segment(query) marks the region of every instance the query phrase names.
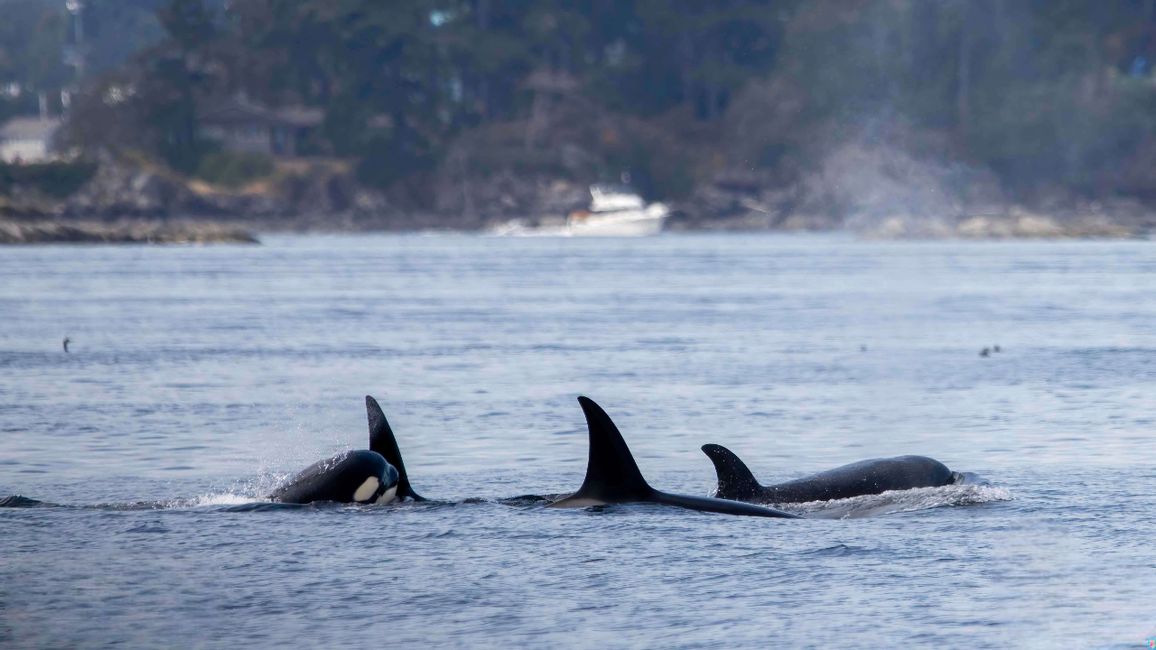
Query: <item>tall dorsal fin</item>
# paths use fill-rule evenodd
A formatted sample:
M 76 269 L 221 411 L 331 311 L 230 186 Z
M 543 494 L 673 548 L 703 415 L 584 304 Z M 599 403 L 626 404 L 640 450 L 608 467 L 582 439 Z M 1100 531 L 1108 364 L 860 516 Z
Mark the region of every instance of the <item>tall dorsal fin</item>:
M 701 449 L 715 465 L 718 482 L 716 496 L 720 498 L 742 500 L 755 496 L 761 487 L 749 469 L 741 459 L 727 448 L 716 444 L 704 444 Z
M 378 402 L 373 397 L 366 395 L 366 402 L 370 440 L 370 450 L 379 453 L 393 466 L 397 469 L 399 476 L 396 493 L 398 498 L 409 497 L 416 501 L 426 500 L 416 493 L 411 487 L 401 454 L 394 435 Z
M 644 498 L 652 494 L 653 490 L 644 479 L 630 451 L 617 427 L 601 407 L 587 397 L 579 396 L 578 400 L 585 414 L 589 431 L 589 452 L 587 472 L 582 487 L 570 498 L 588 498 L 611 502 L 634 500 Z

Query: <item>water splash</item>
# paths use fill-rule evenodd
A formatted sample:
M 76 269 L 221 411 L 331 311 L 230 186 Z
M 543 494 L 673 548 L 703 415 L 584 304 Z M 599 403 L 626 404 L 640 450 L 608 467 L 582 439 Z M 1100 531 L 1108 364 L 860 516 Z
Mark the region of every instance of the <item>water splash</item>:
M 189 499 L 184 499 L 173 502 L 170 507 L 181 508 L 194 508 L 245 505 L 255 503 L 269 502 L 268 500 L 251 494 L 239 494 L 231 492 L 213 493 L 200 495 Z
M 984 484 L 966 484 L 892 491 L 841 499 L 791 504 L 770 504 L 812 518 L 856 518 L 915 511 L 944 507 L 963 506 L 1008 501 L 1013 498 L 1010 492 L 1005 488 Z

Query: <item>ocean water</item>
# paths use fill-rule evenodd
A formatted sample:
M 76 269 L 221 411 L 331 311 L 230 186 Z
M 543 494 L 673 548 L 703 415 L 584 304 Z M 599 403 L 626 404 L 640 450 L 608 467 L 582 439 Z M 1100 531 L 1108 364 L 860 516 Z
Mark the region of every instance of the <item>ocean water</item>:
M 1145 647 L 1156 634 L 1156 463 L 1156 246 L 1151 242 L 871 242 L 831 236 L 669 236 L 632 240 L 366 235 L 358 236 L 269 236 L 254 247 L 0 247 L 0 496 L 21 495 L 53 505 L 0 508 L 0 647 L 645 647 L 680 648 L 853 647 Z M 561 511 L 508 496 L 570 492 L 583 480 L 587 441 L 577 395 L 589 395 L 612 415 L 653 486 L 703 496 L 714 486 L 713 468 L 698 446 L 711 441 L 734 449 L 766 484 L 870 457 L 922 453 L 972 477 L 968 484 L 793 506 L 803 520 L 755 519 L 640 505 Z M 280 507 L 260 501 L 281 479 L 327 454 L 366 446 L 365 394 L 379 398 L 398 436 L 415 487 L 435 504 Z

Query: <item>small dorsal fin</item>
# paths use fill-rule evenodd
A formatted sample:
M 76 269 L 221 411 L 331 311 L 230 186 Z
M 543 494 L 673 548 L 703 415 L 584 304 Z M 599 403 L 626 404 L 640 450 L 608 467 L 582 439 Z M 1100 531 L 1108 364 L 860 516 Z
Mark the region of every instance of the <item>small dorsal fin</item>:
M 393 466 L 397 469 L 399 476 L 396 495 L 400 498 L 409 497 L 416 501 L 426 500 L 416 493 L 411 487 L 401 454 L 394 435 L 378 402 L 373 397 L 366 395 L 366 402 L 370 440 L 370 450 L 379 453 Z
M 587 472 L 582 486 L 571 498 L 578 499 L 587 498 L 610 502 L 617 502 L 643 499 L 652 494 L 653 490 L 644 479 L 629 449 L 616 426 L 602 408 L 587 397 L 579 396 L 578 400 L 585 414 L 589 431 L 589 452 Z
M 716 444 L 704 444 L 701 449 L 715 465 L 718 482 L 716 496 L 720 498 L 742 500 L 755 496 L 761 487 L 749 469 L 741 459 L 727 448 Z

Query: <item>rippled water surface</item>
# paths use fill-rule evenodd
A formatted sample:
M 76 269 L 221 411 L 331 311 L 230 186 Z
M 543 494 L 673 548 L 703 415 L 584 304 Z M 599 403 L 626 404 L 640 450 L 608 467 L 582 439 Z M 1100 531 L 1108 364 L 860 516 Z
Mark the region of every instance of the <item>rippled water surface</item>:
M 640 240 L 508 239 L 460 236 L 275 237 L 258 247 L 0 247 L 0 496 L 23 494 L 56 507 L 0 508 L 0 647 L 258 647 L 283 646 L 444 647 L 1144 647 L 1156 633 L 1156 489 L 1156 246 L 1152 242 L 886 243 L 827 237 L 665 236 Z M 870 457 L 923 453 L 977 478 L 974 484 L 795 506 L 807 520 L 750 519 L 640 505 L 562 511 L 504 497 L 573 491 L 585 470 L 586 436 L 577 394 L 595 398 L 616 420 L 652 485 L 672 491 L 707 495 L 715 478 L 700 444 L 721 443 L 738 452 L 767 483 Z M 416 489 L 440 503 L 374 507 L 262 505 L 259 499 L 288 474 L 336 450 L 367 445 L 363 395 L 378 396 L 397 434 Z

